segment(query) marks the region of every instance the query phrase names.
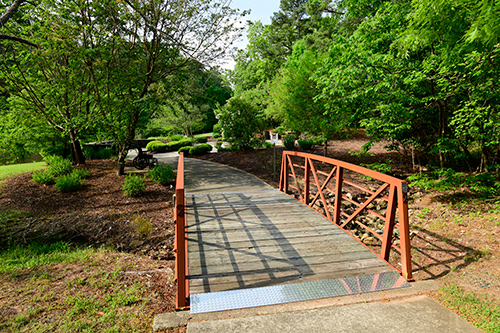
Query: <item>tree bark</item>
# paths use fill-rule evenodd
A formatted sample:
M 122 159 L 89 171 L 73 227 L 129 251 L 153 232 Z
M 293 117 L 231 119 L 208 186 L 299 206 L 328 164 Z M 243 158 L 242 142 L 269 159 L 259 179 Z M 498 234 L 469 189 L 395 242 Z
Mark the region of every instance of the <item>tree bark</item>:
M 78 141 L 76 133 L 74 130 L 70 130 L 69 133 L 70 138 L 71 142 L 71 153 L 73 160 L 74 164 L 85 164 L 85 158 L 83 154 L 79 140 Z

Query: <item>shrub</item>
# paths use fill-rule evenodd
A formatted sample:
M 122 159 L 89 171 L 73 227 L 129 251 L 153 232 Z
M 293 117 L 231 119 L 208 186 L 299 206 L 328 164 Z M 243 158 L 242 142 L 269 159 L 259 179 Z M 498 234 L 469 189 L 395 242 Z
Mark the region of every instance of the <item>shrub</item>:
M 152 152 L 159 152 L 158 150 L 160 146 L 164 146 L 165 144 L 163 142 L 156 140 L 157 141 L 152 141 L 147 144 L 146 146 L 146 150 Z
M 174 179 L 175 175 L 174 174 L 173 168 L 168 164 L 159 164 L 153 168 L 148 171 L 148 175 L 150 176 L 152 180 L 159 184 L 164 185 L 171 183 Z
M 260 146 L 261 140 L 255 136 L 262 130 L 263 124 L 260 113 L 256 105 L 244 99 L 236 97 L 232 97 L 224 106 L 218 107 L 215 111 L 216 116 L 219 120 L 224 135 L 232 145 L 242 149 L 247 149 Z
M 71 161 L 55 155 L 49 155 L 51 156 L 47 156 L 43 159 L 50 165 L 47 172 L 51 174 L 54 178 L 71 173 L 73 170 L 73 166 Z
M 275 145 L 274 144 L 270 142 L 264 141 L 262 145 L 263 148 L 271 148 Z
M 208 142 L 208 138 L 206 137 L 197 137 L 199 138 L 195 138 L 194 141 L 198 143 L 206 143 Z
M 72 192 L 78 190 L 83 184 L 82 179 L 80 176 L 80 172 L 74 172 L 78 170 L 76 170 L 72 172 L 72 173 L 60 176 L 55 183 L 55 187 L 61 192 L 65 193 L 68 192 Z
M 113 149 L 109 148 L 101 148 L 94 152 L 94 153 L 92 156 L 93 159 L 110 159 L 113 155 L 115 153 Z
M 41 170 L 37 171 L 34 171 L 32 177 L 33 181 L 38 184 L 44 184 L 48 185 L 50 184 L 54 184 L 55 180 L 53 175 L 49 172 L 46 172 L 49 170 Z
M 221 137 L 221 134 L 222 128 L 220 123 L 218 123 L 214 125 L 213 128 L 212 138 L 216 138 Z
M 125 177 L 124 182 L 122 187 L 123 191 L 126 196 L 135 197 L 142 195 L 145 191 L 146 186 L 145 185 L 145 178 L 135 174 L 130 174 Z
M 76 174 L 79 178 L 84 179 L 91 175 L 91 171 L 88 169 L 74 169 L 72 173 Z
M 168 141 L 171 142 L 177 141 L 181 141 L 187 138 L 183 135 L 178 134 L 176 135 L 172 135 L 168 137 Z
M 311 149 L 315 144 L 315 140 L 311 139 L 298 139 L 297 141 L 300 147 L 301 148 L 307 150 Z
M 178 154 L 181 154 L 179 153 L 183 152 L 187 155 L 191 154 L 190 153 L 190 149 L 193 147 L 189 146 L 184 146 L 186 147 L 182 147 L 178 150 Z
M 181 148 L 187 146 L 192 146 L 193 142 L 191 139 L 186 139 L 188 138 L 179 141 L 175 141 L 169 142 L 166 144 L 166 151 L 177 151 Z
M 209 144 L 202 144 L 197 146 L 191 147 L 189 153 L 192 155 L 200 155 L 205 154 L 211 151 L 213 147 Z
M 295 147 L 295 136 L 291 135 L 288 135 L 282 138 L 282 140 L 284 145 L 286 149 L 294 149 Z

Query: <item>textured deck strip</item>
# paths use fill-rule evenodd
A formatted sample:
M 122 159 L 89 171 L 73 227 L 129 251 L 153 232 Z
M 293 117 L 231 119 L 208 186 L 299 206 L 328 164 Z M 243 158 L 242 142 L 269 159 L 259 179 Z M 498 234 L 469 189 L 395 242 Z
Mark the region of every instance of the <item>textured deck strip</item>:
M 341 229 L 313 210 L 285 194 L 270 188 L 259 190 L 213 193 L 187 192 L 187 228 L 190 290 L 192 307 L 195 307 L 195 302 L 213 302 L 213 292 L 236 291 L 242 289 L 283 285 L 301 285 L 306 282 L 309 289 L 324 286 L 318 282 L 346 278 L 352 278 L 369 274 L 374 275 L 384 273 L 399 277 L 390 266 Z M 264 297 L 275 304 L 263 287 L 257 288 L 258 293 L 262 288 Z M 233 297 L 243 297 L 241 292 Z M 237 302 L 237 307 L 246 307 Z M 329 282 L 335 286 L 340 282 Z M 195 294 L 210 293 L 204 296 Z M 330 293 L 328 297 L 337 295 Z
M 348 295 L 366 292 L 371 292 L 404 287 L 408 287 L 409 283 L 397 273 L 393 272 L 378 273 L 376 274 L 307 282 L 256 288 L 225 291 L 191 295 L 191 314 L 228 310 L 293 302 Z

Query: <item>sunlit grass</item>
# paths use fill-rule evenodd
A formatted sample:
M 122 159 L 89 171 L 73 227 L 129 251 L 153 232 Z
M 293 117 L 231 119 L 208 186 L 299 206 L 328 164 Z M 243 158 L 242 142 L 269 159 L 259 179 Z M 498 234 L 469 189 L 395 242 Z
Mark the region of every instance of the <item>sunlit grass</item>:
M 4 165 L 0 166 L 0 181 L 4 180 L 8 178 L 16 175 L 34 171 L 37 170 L 42 169 L 46 167 L 46 163 L 42 161 L 40 162 L 27 163 L 8 165 Z

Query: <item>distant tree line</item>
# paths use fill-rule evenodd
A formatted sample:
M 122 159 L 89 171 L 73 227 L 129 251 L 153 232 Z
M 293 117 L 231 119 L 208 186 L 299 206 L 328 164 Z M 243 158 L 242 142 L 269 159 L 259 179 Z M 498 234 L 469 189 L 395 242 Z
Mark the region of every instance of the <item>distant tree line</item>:
M 440 167 L 454 167 L 472 171 L 487 171 L 500 165 L 500 85 L 500 2 L 483 0 L 400 0 L 396 1 L 344 0 L 337 1 L 321 0 L 282 0 L 279 11 L 273 14 L 271 24 L 265 25 L 258 21 L 250 23 L 247 31 L 249 42 L 248 47 L 238 53 L 236 67 L 229 77 L 235 89 L 235 99 L 241 99 L 254 105 L 259 118 L 265 117 L 268 125 L 319 138 L 325 142 L 342 135 L 350 128 L 364 127 L 373 140 L 389 140 L 389 147 L 411 157 L 414 164 L 424 164 L 433 161 Z

